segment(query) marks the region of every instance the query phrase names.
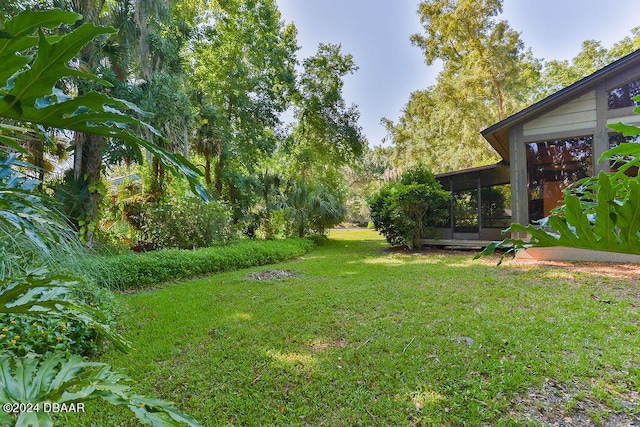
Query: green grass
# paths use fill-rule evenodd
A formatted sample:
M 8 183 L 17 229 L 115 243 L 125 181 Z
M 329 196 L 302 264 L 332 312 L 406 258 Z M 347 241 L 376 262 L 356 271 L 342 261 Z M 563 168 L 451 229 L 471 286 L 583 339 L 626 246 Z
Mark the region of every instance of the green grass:
M 139 381 L 137 391 L 172 401 L 206 426 L 227 425 L 536 425 L 525 415 L 543 404 L 529 401 L 529 393 L 557 383 L 553 390 L 572 390 L 566 411 L 587 407 L 593 420 L 605 420 L 613 412 L 638 415 L 638 407 L 628 404 L 637 393 L 640 379 L 639 290 L 636 277 L 615 279 L 596 272 L 581 272 L 568 267 L 511 263 L 496 267 L 497 258 L 472 262 L 472 254 L 434 252 L 421 254 L 383 251 L 389 246 L 373 231 L 332 231 L 330 242 L 295 261 L 227 273 L 118 297 L 131 308 L 121 322 L 135 349 L 127 355 L 110 352 L 100 357 Z M 61 425 L 136 425 L 127 414 L 91 405 L 84 415 L 68 415 Z M 299 277 L 270 281 L 246 279 L 248 273 L 269 269 L 288 269 Z

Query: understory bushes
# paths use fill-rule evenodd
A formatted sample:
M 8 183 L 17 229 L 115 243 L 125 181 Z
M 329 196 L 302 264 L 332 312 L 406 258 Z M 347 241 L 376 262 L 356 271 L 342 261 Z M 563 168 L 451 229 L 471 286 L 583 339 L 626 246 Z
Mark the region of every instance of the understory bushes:
M 132 197 L 125 200 L 121 203 L 124 216 L 129 224 L 137 233 L 140 247 L 146 250 L 168 248 L 193 249 L 225 244 L 233 240 L 236 234 L 232 221 L 232 213 L 230 207 L 221 202 L 213 200 L 206 203 L 196 196 L 191 194 L 183 194 L 158 202 L 151 202 L 142 198 Z
M 432 234 L 434 226 L 446 219 L 449 211 L 448 206 L 450 196 L 448 192 L 444 191 L 441 185 L 430 171 L 423 167 L 416 167 L 406 171 L 399 180 L 386 183 L 380 190 L 369 199 L 371 218 L 375 228 L 382 234 L 391 245 L 406 247 L 410 249 L 418 248 L 422 237 Z
M 192 250 L 169 249 L 143 253 L 133 253 L 100 258 L 93 260 L 97 264 L 94 268 L 97 281 L 102 285 L 109 288 L 121 290 L 135 289 L 159 283 L 165 281 L 182 279 L 200 275 L 227 271 L 279 262 L 302 255 L 312 248 L 316 243 L 310 239 L 295 238 L 275 241 L 260 241 L 248 240 L 222 247 L 215 247 Z
M 0 354 L 13 354 L 17 356 L 24 356 L 30 353 L 44 354 L 50 351 L 54 351 L 85 356 L 92 356 L 103 350 L 108 342 L 105 336 L 91 325 L 70 317 L 55 317 L 44 314 L 0 314 L 0 322 L 3 326 L 0 330 Z M 116 328 L 117 307 L 111 293 L 107 290 L 92 284 L 78 282 L 73 288 L 69 295 L 74 301 L 83 303 L 100 310 L 104 317 L 103 323 L 112 328 Z

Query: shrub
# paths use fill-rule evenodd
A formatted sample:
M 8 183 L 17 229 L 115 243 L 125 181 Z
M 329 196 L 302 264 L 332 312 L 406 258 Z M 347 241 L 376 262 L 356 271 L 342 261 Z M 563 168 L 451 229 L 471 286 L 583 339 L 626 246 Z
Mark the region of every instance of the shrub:
M 322 234 L 328 229 L 343 221 L 347 212 L 339 191 L 326 186 L 293 181 L 289 186 L 283 205 L 289 224 L 290 233 L 299 237 L 304 237 L 311 231 Z
M 97 280 L 104 286 L 121 290 L 134 289 L 171 280 L 185 279 L 195 276 L 220 272 L 279 262 L 304 254 L 314 245 L 313 241 L 306 239 L 287 239 L 279 241 L 260 241 L 248 240 L 222 247 L 215 247 L 192 250 L 169 249 L 143 253 L 133 253 L 95 259 Z
M 57 351 L 85 356 L 94 355 L 104 348 L 107 341 L 105 337 L 96 329 L 92 325 L 72 317 L 56 317 L 48 315 L 26 314 L 2 314 L 0 318 L 0 323 L 4 324 L 0 332 L 0 353 L 12 354 L 18 356 L 23 356 L 29 353 L 44 354 L 51 351 Z M 72 300 L 86 304 L 104 314 L 103 322 L 114 329 L 116 324 L 115 319 L 115 302 L 110 292 L 105 289 L 86 284 L 77 284 L 72 289 L 69 296 Z
M 429 228 L 446 219 L 448 212 L 449 193 L 444 191 L 431 172 L 424 168 L 420 167 L 407 171 L 399 180 L 385 184 L 378 193 L 369 200 L 372 220 L 375 228 L 382 233 L 390 244 L 397 246 L 404 246 L 412 249 L 418 247 L 420 238 L 428 232 Z
M 327 235 L 321 234 L 312 234 L 308 236 L 307 235 L 307 239 L 313 241 L 315 245 L 320 246 L 321 246 L 327 243 L 328 239 Z
M 145 249 L 178 248 L 183 249 L 200 248 L 227 243 L 234 238 L 236 234 L 232 222 L 231 208 L 221 202 L 217 201 L 204 202 L 196 196 L 191 194 L 154 203 L 138 199 L 130 199 L 124 204 L 123 208 L 129 223 L 139 234 L 142 245 Z

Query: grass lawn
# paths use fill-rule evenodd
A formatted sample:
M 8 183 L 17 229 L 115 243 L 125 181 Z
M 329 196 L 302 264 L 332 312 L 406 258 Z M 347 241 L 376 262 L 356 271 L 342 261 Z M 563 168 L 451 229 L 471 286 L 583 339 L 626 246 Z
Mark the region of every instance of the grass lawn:
M 139 381 L 137 391 L 171 401 L 205 425 L 341 425 L 551 425 L 559 420 L 568 425 L 607 425 L 638 420 L 640 373 L 640 288 L 637 271 L 622 275 L 590 268 L 588 264 L 528 264 L 509 262 L 496 267 L 497 258 L 472 261 L 473 253 L 433 251 L 414 253 L 387 251 L 387 243 L 373 231 L 332 230 L 330 242 L 295 261 L 232 272 L 119 297 L 130 309 L 120 321 L 135 349 L 127 355 L 110 352 L 100 357 Z M 68 415 L 60 425 L 137 425 L 121 412 L 88 405 L 85 415 Z M 274 269 L 291 271 L 297 277 L 260 280 L 244 277 L 249 274 Z

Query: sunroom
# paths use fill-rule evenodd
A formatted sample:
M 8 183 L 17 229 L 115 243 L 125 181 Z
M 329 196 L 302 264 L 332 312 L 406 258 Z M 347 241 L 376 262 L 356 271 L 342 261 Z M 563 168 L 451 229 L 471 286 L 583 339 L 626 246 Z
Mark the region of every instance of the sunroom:
M 630 98 L 640 94 L 640 51 L 636 51 L 496 124 L 482 131 L 482 135 L 503 158 L 500 164 L 437 175 L 445 189 L 453 192 L 450 223 L 439 229 L 442 239 L 481 240 L 493 240 L 499 238 L 491 225 L 501 226 L 507 221 L 526 225 L 546 216 L 561 203 L 564 189 L 577 180 L 616 167 L 611 161 L 597 162 L 601 155 L 610 147 L 634 140 L 611 131 L 606 125 L 619 122 L 640 125 L 640 116 L 632 112 L 638 103 Z M 483 215 L 482 191 L 489 194 L 504 190 L 504 184 L 509 186 L 509 205 L 498 216 L 505 217 L 491 223 Z M 457 201 L 466 197 L 466 205 Z M 475 212 L 471 207 L 475 202 Z

